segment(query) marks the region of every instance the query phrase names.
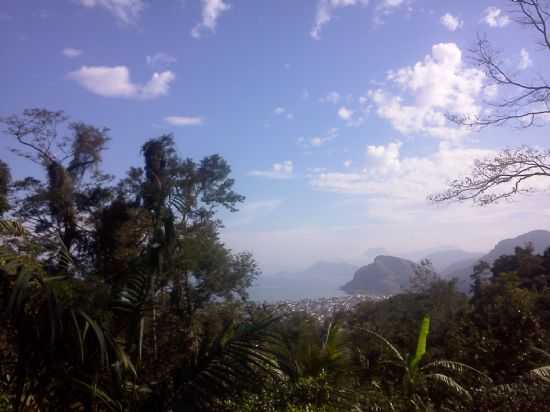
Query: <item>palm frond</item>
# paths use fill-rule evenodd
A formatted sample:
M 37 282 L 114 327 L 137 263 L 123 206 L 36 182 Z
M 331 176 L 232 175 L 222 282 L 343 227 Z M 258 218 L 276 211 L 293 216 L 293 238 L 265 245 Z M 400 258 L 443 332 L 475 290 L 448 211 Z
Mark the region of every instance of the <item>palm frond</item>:
M 425 371 L 436 369 L 444 369 L 455 373 L 461 375 L 465 374 L 470 372 L 488 384 L 492 383 L 492 379 L 488 376 L 479 370 L 473 367 L 463 363 L 454 361 L 446 360 L 437 360 L 424 365 L 421 369 Z
M 472 401 L 472 397 L 468 390 L 467 390 L 456 381 L 452 378 L 446 375 L 439 373 L 435 373 L 426 375 L 426 379 L 432 380 L 437 382 L 443 385 L 447 389 L 459 396 L 460 400 Z
M 21 237 L 26 236 L 27 232 L 24 226 L 19 222 L 15 220 L 10 220 L 0 219 L 0 236 Z
M 386 348 L 390 350 L 399 361 L 404 362 L 406 362 L 404 358 L 396 347 L 392 344 L 384 337 L 376 332 L 375 332 L 371 330 L 362 328 L 361 330 L 376 338 L 381 342 L 383 343 Z
M 115 412 L 119 412 L 123 411 L 123 407 L 119 402 L 114 400 L 105 392 L 99 388 L 95 385 L 91 385 L 79 379 L 73 378 L 72 382 L 89 394 L 93 399 L 97 399 L 110 411 Z
M 536 368 L 529 371 L 528 374 L 530 377 L 544 381 L 546 383 L 550 383 L 550 366 L 541 366 L 543 367 Z
M 255 388 L 264 376 L 278 377 L 279 370 L 273 355 L 267 345 L 274 337 L 271 332 L 271 325 L 276 321 L 275 317 L 261 321 L 257 321 L 242 325 L 228 325 L 222 332 L 212 339 L 203 339 L 197 351 L 193 365 L 188 365 L 184 373 L 188 377 L 182 384 L 180 398 L 175 402 L 191 403 L 200 406 L 201 410 L 207 410 L 209 402 L 232 393 L 239 384 L 249 388 Z

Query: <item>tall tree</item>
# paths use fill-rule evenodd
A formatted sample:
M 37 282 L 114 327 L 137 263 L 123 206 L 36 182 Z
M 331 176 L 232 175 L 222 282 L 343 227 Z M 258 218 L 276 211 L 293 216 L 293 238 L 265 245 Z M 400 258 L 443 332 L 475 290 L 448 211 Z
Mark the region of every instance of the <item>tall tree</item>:
M 100 173 L 98 168 L 101 161 L 101 154 L 108 142 L 107 129 L 102 129 L 79 122 L 67 123 L 68 119 L 63 112 L 40 109 L 27 109 L 20 115 L 13 115 L 1 120 L 6 126 L 5 132 L 14 139 L 16 144 L 12 149 L 14 153 L 32 161 L 41 167 L 45 175 L 43 181 L 30 177 L 14 182 L 13 187 L 16 198 L 14 214 L 27 224 L 32 225 L 34 233 L 44 235 L 44 239 L 59 237 L 62 241 L 62 246 L 76 258 L 76 251 L 86 243 L 84 234 L 87 229 L 90 208 L 99 207 L 105 199 L 109 197 L 109 192 L 102 185 L 106 177 Z M 87 210 L 78 206 L 88 205 Z

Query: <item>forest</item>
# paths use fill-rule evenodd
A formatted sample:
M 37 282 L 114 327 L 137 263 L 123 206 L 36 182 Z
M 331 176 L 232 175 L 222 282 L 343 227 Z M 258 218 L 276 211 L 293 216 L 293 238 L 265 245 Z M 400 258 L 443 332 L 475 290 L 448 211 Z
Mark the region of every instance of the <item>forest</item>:
M 496 260 L 492 266 L 480 261 L 472 274 L 470 295 L 458 291 L 454 280 L 440 278 L 427 261 L 417 269 L 407 290 L 381 301 L 368 301 L 321 323 L 305 313 L 281 314 L 268 305 L 254 304 L 247 299 L 247 290 L 260 271 L 252 255 L 230 251 L 220 239 L 220 209 L 236 211 L 245 198 L 235 192 L 229 164 L 217 154 L 198 161 L 180 156 L 170 134 L 148 140 L 141 148 L 143 163 L 131 168 L 121 180 L 101 172 L 101 157 L 109 142 L 109 130 L 69 120 L 63 112 L 31 109 L 2 120 L 14 152 L 39 169 L 37 175 L 14 181 L 7 163 L 0 163 L 0 323 L 0 409 L 4 411 L 302 411 L 489 411 L 550 410 L 550 249 L 540 256 L 528 245 Z

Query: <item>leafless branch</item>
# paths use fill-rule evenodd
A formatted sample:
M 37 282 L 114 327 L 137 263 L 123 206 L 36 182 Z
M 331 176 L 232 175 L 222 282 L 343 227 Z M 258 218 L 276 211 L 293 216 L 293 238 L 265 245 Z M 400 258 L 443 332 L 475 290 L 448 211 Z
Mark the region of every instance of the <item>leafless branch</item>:
M 515 149 L 506 149 L 492 158 L 481 160 L 476 160 L 474 167 L 469 175 L 449 182 L 449 187 L 446 191 L 430 195 L 429 199 L 436 202 L 453 201 L 465 201 L 470 200 L 479 205 L 488 205 L 513 196 L 520 193 L 527 193 L 535 191 L 535 187 L 526 185 L 525 181 L 537 177 L 550 177 L 550 150 L 541 150 L 525 146 Z

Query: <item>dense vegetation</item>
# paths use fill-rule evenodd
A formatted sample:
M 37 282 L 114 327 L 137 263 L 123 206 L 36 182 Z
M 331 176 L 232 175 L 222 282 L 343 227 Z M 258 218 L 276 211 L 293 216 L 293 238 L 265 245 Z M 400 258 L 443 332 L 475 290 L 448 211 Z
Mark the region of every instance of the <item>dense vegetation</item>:
M 0 410 L 13 411 L 372 411 L 489 411 L 550 410 L 550 333 L 550 250 L 539 256 L 528 246 L 496 260 L 491 267 L 480 262 L 472 275 L 471 295 L 459 293 L 454 282 L 440 278 L 426 262 L 414 273 L 409 290 L 382 301 L 368 301 L 351 312 L 341 313 L 322 323 L 304 313 L 277 315 L 268 307 L 249 304 L 246 291 L 259 271 L 251 254 L 231 252 L 220 240 L 219 208 L 235 211 L 244 198 L 234 191 L 228 164 L 216 154 L 197 162 L 179 157 L 171 135 L 152 139 L 142 145 L 143 166 L 131 168 L 126 177 L 118 181 L 100 171 L 101 156 L 108 143 L 108 130 L 81 123 L 68 123 L 63 113 L 35 109 L 4 119 L 15 153 L 39 166 L 41 174 L 14 181 L 7 164 L 0 162 Z

